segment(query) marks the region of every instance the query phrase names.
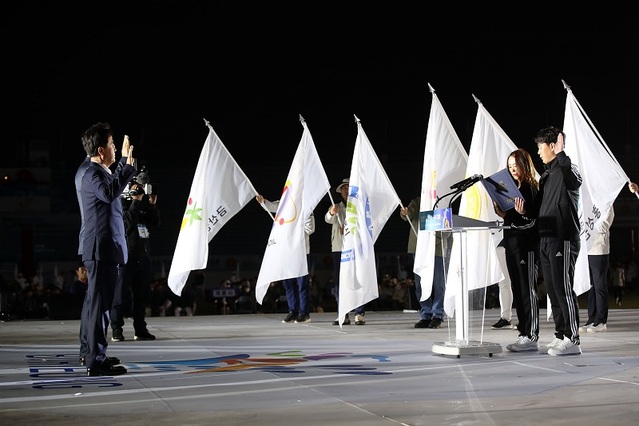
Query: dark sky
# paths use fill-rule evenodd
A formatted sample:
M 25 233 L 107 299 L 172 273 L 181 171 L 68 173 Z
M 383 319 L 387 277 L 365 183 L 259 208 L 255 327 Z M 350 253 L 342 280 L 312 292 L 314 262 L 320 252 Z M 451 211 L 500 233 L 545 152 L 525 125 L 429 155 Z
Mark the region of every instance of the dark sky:
M 78 135 L 91 123 L 108 120 L 119 134 L 129 133 L 140 157 L 155 161 L 182 156 L 189 164 L 206 136 L 202 118 L 209 120 L 229 149 L 243 161 L 263 160 L 275 151 L 291 157 L 302 133 L 297 114 L 304 115 L 323 159 L 342 158 L 344 147 L 353 147 L 356 130 L 352 115 L 357 114 L 379 154 L 414 156 L 410 148 L 423 143 L 431 98 L 426 84 L 433 85 L 464 144 L 468 146 L 476 112 L 473 93 L 517 144 L 529 144 L 535 131 L 549 123 L 562 125 L 565 94 L 561 81 L 565 79 L 611 145 L 628 136 L 629 112 L 637 110 L 638 36 L 637 14 L 622 10 L 607 13 L 602 6 L 592 13 L 556 10 L 488 11 L 458 6 L 443 8 L 385 5 L 379 8 L 368 2 L 323 2 L 315 6 L 283 6 L 271 1 L 169 1 L 89 2 L 79 7 L 57 2 L 20 2 L 3 13 L 3 54 L 10 125 L 6 129 L 12 138 L 63 138 L 62 149 L 69 155 L 80 149 Z M 238 149 L 250 143 L 257 150 Z
M 393 182 L 415 181 L 413 188 L 395 188 L 406 204 L 418 189 L 430 102 L 429 83 L 433 86 L 464 145 L 469 146 L 477 109 L 474 94 L 516 144 L 534 150 L 532 139 L 537 130 L 551 124 L 562 126 L 566 94 L 561 81 L 565 80 L 610 147 L 620 158 L 637 133 L 639 52 L 638 14 L 622 9 L 608 11 L 600 4 L 591 13 L 581 9 L 543 9 L 541 4 L 521 5 L 508 10 L 454 4 L 445 8 L 417 2 L 323 2 L 178 1 L 78 2 L 74 3 L 21 1 L 6 7 L 0 19 L 4 78 L 4 155 L 0 165 L 21 166 L 33 140 L 48 140 L 52 162 L 64 163 L 72 172 L 83 156 L 79 135 L 93 122 L 108 121 L 116 131 L 116 142 L 129 133 L 137 158 L 155 172 L 164 186 L 176 184 L 180 207 L 185 199 L 199 153 L 207 134 L 203 119 L 207 119 L 257 188 L 269 198 L 278 196 L 302 132 L 298 114 L 304 116 L 331 181 L 336 183 L 348 174 L 357 130 L 352 114 L 356 114 Z M 185 169 L 185 176 L 171 177 L 168 171 Z

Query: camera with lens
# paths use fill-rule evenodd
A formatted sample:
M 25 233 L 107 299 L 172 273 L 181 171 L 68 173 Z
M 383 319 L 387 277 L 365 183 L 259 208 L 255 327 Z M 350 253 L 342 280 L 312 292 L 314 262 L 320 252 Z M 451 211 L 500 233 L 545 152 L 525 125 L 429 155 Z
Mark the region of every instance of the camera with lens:
M 150 179 L 145 167 L 144 165 L 141 169 L 131 182 L 128 183 L 126 187 L 123 191 L 121 195 L 122 199 L 131 200 L 133 196 L 137 196 L 146 194 L 149 195 L 155 195 L 157 191 L 156 185 L 152 185 L 150 182 Z

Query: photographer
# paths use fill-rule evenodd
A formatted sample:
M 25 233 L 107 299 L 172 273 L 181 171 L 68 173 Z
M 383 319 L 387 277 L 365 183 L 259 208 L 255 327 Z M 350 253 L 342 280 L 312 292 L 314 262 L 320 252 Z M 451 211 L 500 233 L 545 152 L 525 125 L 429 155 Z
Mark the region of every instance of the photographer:
M 120 270 L 112 307 L 110 312 L 112 329 L 112 341 L 121 341 L 125 340 L 122 329 L 124 324 L 124 316 L 128 314 L 128 308 L 132 308 L 130 314 L 133 319 L 134 335 L 134 340 L 154 340 L 155 336 L 148 332 L 145 317 L 145 312 L 151 296 L 152 268 L 150 250 L 150 230 L 160 225 L 160 215 L 157 206 L 157 194 L 153 191 L 147 173 L 143 169 L 130 184 L 129 190 L 123 192 L 124 224 L 129 255 L 127 264 Z

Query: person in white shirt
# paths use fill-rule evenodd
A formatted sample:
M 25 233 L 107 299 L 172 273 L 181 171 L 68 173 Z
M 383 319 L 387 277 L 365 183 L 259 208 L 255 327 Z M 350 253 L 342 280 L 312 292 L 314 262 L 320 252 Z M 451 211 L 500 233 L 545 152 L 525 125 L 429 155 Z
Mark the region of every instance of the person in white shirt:
M 611 208 L 607 217 L 601 223 L 601 228 L 594 237 L 594 240 L 588 252 L 588 258 L 591 286 L 588 292 L 588 319 L 585 325 L 579 328 L 581 332 L 599 332 L 606 331 L 607 327 L 608 309 L 608 301 L 609 295 L 607 278 L 609 267 L 610 241 L 610 227 L 614 219 L 614 209 Z

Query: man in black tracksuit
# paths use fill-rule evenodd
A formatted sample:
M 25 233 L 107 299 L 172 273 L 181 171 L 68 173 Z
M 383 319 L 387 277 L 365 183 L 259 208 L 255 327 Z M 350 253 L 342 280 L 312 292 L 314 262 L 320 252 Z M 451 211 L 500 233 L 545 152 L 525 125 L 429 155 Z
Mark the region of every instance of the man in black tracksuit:
M 582 180 L 577 167 L 564 152 L 565 133 L 555 127 L 549 127 L 539 131 L 535 139 L 538 149 L 538 153 L 545 166 L 545 170 L 540 178 L 538 195 L 532 206 L 525 206 L 522 199 L 516 200 L 515 207 L 519 213 L 529 218 L 536 218 L 540 237 L 540 262 L 543 279 L 550 300 L 555 328 L 555 337 L 551 343 L 540 347 L 540 352 L 546 352 L 551 355 L 576 355 L 581 354 L 579 335 L 579 316 L 577 296 L 573 289 L 575 266 L 580 249 L 580 225 L 578 213 L 579 190 Z

